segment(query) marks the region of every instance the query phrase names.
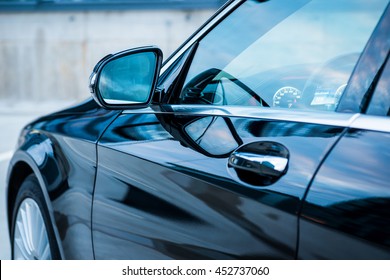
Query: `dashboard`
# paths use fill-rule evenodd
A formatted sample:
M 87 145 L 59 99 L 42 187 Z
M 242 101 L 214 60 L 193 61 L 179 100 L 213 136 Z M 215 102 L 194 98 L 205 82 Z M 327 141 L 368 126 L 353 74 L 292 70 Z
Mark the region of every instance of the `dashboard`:
M 352 53 L 331 59 L 325 63 L 312 64 L 292 65 L 253 74 L 243 77 L 237 77 L 223 70 L 215 68 L 209 69 L 199 74 L 189 81 L 183 88 L 179 98 L 179 104 L 203 104 L 226 105 L 255 106 L 285 108 L 292 108 L 316 110 L 335 111 L 346 87 L 350 76 L 355 65 L 358 59 L 358 54 Z

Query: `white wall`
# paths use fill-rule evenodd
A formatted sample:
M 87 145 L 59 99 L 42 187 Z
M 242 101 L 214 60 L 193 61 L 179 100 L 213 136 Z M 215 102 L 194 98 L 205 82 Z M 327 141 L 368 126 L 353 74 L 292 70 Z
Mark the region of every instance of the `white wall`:
M 194 31 L 213 14 L 212 10 L 183 11 L 177 10 L 147 11 L 99 11 L 77 12 L 52 12 L 0 13 L 0 101 L 12 102 L 17 101 L 80 100 L 89 96 L 88 85 L 88 77 L 95 63 L 107 54 L 129 48 L 147 45 L 157 45 L 163 50 L 165 59 Z

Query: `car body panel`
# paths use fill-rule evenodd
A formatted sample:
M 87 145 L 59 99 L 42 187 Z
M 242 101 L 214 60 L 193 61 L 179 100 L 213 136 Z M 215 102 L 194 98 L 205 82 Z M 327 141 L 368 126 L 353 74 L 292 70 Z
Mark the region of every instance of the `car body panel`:
M 390 202 L 390 174 L 388 170 L 388 161 L 390 157 L 390 132 L 386 132 L 355 128 L 353 124 L 333 150 L 319 170 L 310 188 L 301 213 L 299 252 L 299 258 L 321 259 L 325 258 L 340 259 L 365 259 L 369 256 L 375 259 L 390 259 L 390 218 L 389 214 Z M 389 129 L 390 125 L 390 120 L 382 117 L 377 117 L 381 123 Z M 317 242 L 320 238 L 324 242 Z
M 11 161 L 9 169 L 9 178 L 21 176 L 18 172 L 17 168 L 23 161 L 37 176 L 48 205 L 60 248 L 63 257 L 69 259 L 93 259 L 92 242 L 90 231 L 91 221 L 92 198 L 96 168 L 96 143 L 105 127 L 117 116 L 118 112 L 114 111 L 109 111 L 99 108 L 93 100 L 89 100 L 84 103 L 39 119 L 27 126 L 19 141 L 20 146 Z M 8 193 L 9 201 L 14 200 L 17 184 Z M 10 179 L 10 185 L 14 184 Z
M 284 120 L 277 114 L 267 114 L 267 109 L 256 108 L 254 115 L 248 108 L 228 107 L 217 109 L 212 107 L 174 106 L 159 108 L 128 111 L 117 118 L 109 127 L 98 143 L 98 168 L 94 199 L 93 222 L 94 250 L 96 258 L 184 259 L 203 258 L 247 258 L 290 259 L 295 258 L 297 235 L 297 213 L 307 187 L 319 163 L 343 132 L 344 126 L 353 120 L 354 114 L 341 114 L 326 121 L 334 125 L 322 125 L 300 121 Z M 284 145 L 290 152 L 288 171 L 280 180 L 270 186 L 255 186 L 250 182 L 244 182 L 228 168 L 228 156 L 232 150 L 215 155 L 192 142 L 183 129 L 188 124 L 212 116 L 231 124 L 221 128 L 234 131 L 224 133 L 220 127 L 215 126 L 211 129 L 219 132 L 212 138 L 216 146 L 221 145 L 230 146 L 226 142 L 226 135 L 236 134 L 237 144 L 234 148 L 251 143 L 270 141 Z M 318 113 L 318 119 L 326 120 L 327 113 Z
M 390 120 L 388 116 L 378 116 L 362 114 L 354 119 L 346 133 L 340 140 L 321 166 L 310 187 L 301 212 L 300 225 L 299 258 L 321 259 L 325 258 L 338 259 L 390 259 L 390 184 L 390 174 L 388 170 L 390 155 L 389 143 L 390 137 Z M 389 34 L 390 30 L 390 6 L 388 5 L 375 31 L 372 35 L 351 77 L 338 109 L 339 112 L 366 112 L 375 90 L 378 80 L 382 78 L 388 80 L 388 76 L 382 77 L 383 71 L 389 56 L 390 46 Z

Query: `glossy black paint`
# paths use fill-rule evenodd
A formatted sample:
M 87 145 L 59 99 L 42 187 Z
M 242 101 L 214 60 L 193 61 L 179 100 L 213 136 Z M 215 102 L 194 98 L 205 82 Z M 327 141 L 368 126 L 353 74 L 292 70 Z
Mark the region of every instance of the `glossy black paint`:
M 120 112 L 114 111 L 108 111 L 100 108 L 91 98 L 80 105 L 40 118 L 27 126 L 22 133 L 23 137 L 19 140 L 20 144 L 18 151 L 13 158 L 10 165 L 10 183 L 12 187 L 9 192 L 9 210 L 13 207 L 12 203 L 15 197 L 18 185 L 28 173 L 34 172 L 38 178 L 47 200 L 55 228 L 58 234 L 57 238 L 64 258 L 71 259 L 94 259 L 90 229 L 91 225 L 91 218 L 92 198 L 96 168 L 96 142 L 104 130 Z M 23 164 L 27 164 L 30 171 L 24 174 L 17 168 Z
M 388 168 L 390 153 L 390 134 L 356 129 L 350 129 L 331 152 L 325 163 L 320 169 L 313 182 L 308 193 L 302 212 L 302 217 L 300 229 L 300 236 L 299 257 L 305 259 L 310 258 L 321 259 L 325 258 L 340 259 L 367 259 L 368 256 L 375 259 L 390 259 L 390 217 L 389 213 L 390 205 L 390 174 Z M 323 242 L 317 242 L 320 237 Z
M 235 117 L 225 117 L 214 113 L 210 116 L 223 119 L 230 124 L 222 127 L 229 130 L 226 134 L 234 134 L 239 144 L 267 141 L 283 144 L 290 152 L 288 173 L 270 186 L 253 185 L 250 181 L 242 180 L 228 168 L 228 154 L 214 156 L 190 140 L 183 127 L 209 115 L 206 109 L 192 117 L 190 108 L 175 113 L 175 106 L 170 106 L 161 111 L 156 107 L 154 112 L 144 113 L 122 114 L 110 126 L 99 141 L 98 150 L 99 160 L 94 199 L 93 230 L 96 258 L 118 258 L 163 259 L 246 258 L 291 259 L 295 257 L 297 236 L 297 213 L 306 189 L 320 161 L 342 133 L 343 127 Z M 217 131 L 221 138 L 213 137 L 213 143 L 218 147 L 224 139 L 222 131 Z M 256 181 L 262 181 L 261 177 L 253 173 Z M 234 110 L 228 115 L 234 115 Z

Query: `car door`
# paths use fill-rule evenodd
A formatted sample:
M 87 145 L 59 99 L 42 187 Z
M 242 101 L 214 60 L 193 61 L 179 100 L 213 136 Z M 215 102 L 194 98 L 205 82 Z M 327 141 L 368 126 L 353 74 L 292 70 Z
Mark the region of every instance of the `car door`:
M 98 143 L 98 165 L 93 204 L 93 235 L 95 258 L 123 259 L 167 259 L 246 258 L 295 259 L 298 239 L 298 212 L 307 189 L 318 167 L 355 117 L 355 114 L 335 112 L 346 83 L 360 54 L 387 1 L 377 1 L 368 9 L 365 5 L 349 11 L 349 4 L 357 1 L 347 1 L 345 6 L 333 1 L 272 1 L 263 3 L 259 1 L 241 1 L 234 4 L 238 8 L 226 13 L 223 20 L 213 28 L 202 31 L 179 50 L 165 65 L 159 81 L 156 103 L 148 108 L 124 111 L 108 128 Z M 352 26 L 340 29 L 342 22 L 357 22 L 364 9 L 367 19 L 359 28 Z M 326 50 L 325 43 L 340 45 L 331 51 Z M 313 31 L 320 32 L 322 37 L 314 39 L 309 36 Z M 303 53 L 302 46 L 309 46 Z
M 390 29 L 390 12 L 387 11 L 366 49 L 351 80 L 350 86 L 345 95 L 345 101 L 339 110 L 354 110 L 362 113 L 354 121 L 321 166 L 311 185 L 303 207 L 300 222 L 299 258 L 365 259 L 390 259 L 390 175 L 388 171 L 390 160 L 390 65 L 389 56 L 390 42 L 388 36 Z

